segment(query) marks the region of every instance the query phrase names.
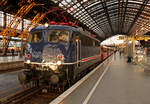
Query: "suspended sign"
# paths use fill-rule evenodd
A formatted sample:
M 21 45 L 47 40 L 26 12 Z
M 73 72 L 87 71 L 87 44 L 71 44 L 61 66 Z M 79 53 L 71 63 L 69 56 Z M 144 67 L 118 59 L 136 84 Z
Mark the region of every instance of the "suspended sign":
M 148 41 L 148 37 L 144 37 L 144 40 L 147 41 Z
M 138 37 L 137 40 L 142 40 L 142 37 Z
M 135 40 L 135 38 L 133 37 L 131 37 L 131 41 L 134 42 Z
M 125 36 L 119 36 L 119 40 L 124 40 L 125 38 Z

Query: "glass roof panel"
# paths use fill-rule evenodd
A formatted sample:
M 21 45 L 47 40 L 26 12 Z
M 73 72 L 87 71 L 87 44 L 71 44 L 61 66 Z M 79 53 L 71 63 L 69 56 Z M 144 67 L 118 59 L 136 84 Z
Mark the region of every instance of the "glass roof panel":
M 65 6 L 69 4 L 64 0 L 60 3 L 63 4 Z
M 150 0 L 148 3 L 149 6 L 142 6 L 144 0 L 104 0 L 103 2 L 100 0 L 64 0 L 60 1 L 61 0 L 52 0 L 58 3 L 58 1 L 59 1 L 59 6 L 63 7 L 65 9 L 70 7 L 70 9 L 66 11 L 71 14 L 76 18 L 82 22 L 86 25 L 92 30 L 98 33 L 103 33 L 104 36 L 104 32 L 107 37 L 107 33 L 110 34 L 112 33 L 111 24 L 113 29 L 116 33 L 119 32 L 120 32 L 122 26 L 119 27 L 119 24 L 122 24 L 126 32 L 132 23 L 134 25 L 130 28 L 135 28 L 134 24 L 139 24 L 146 21 L 150 16 Z M 143 14 L 141 11 L 141 13 L 138 11 L 143 9 L 140 8 L 144 8 L 143 10 Z M 140 16 L 137 15 L 138 12 Z M 128 2 L 127 4 L 126 6 L 126 2 Z M 128 27 L 128 28 L 125 27 L 129 26 Z M 118 28 L 113 28 L 116 27 Z M 134 30 L 136 29 L 131 29 Z
M 94 2 L 90 4 L 86 7 L 86 9 L 89 8 L 93 7 L 93 6 L 98 4 L 102 1 L 96 1 L 98 2 Z M 93 0 L 91 0 L 91 1 L 92 1 Z
M 115 0 L 111 0 L 107 2 L 106 3 L 107 6 L 114 4 L 119 2 Z

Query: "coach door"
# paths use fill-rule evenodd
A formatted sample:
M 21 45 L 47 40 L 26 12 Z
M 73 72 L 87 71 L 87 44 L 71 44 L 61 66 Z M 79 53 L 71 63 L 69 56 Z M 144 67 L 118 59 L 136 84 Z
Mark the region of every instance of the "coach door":
M 74 33 L 73 38 L 74 36 L 76 47 L 76 58 L 77 62 L 77 66 L 78 68 L 81 64 L 80 59 L 81 61 L 81 41 L 79 35 L 79 33 Z

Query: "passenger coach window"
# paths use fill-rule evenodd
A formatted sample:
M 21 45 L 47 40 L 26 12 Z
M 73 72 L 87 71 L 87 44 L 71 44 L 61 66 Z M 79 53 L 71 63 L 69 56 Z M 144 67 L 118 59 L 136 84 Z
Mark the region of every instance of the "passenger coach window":
M 68 43 L 69 39 L 69 31 L 67 30 L 50 30 L 48 34 L 48 42 L 61 42 Z
M 34 43 L 40 42 L 42 39 L 42 32 L 31 32 L 28 39 L 29 42 Z

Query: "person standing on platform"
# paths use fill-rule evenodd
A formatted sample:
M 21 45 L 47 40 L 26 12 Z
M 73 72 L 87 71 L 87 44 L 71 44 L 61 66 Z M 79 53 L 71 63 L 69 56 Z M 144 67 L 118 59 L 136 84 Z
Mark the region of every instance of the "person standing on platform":
M 132 54 L 132 44 L 129 44 L 128 47 L 128 57 L 126 58 L 128 58 L 127 62 L 130 63 L 132 62 L 132 57 L 133 59 Z
M 11 48 L 12 56 L 14 56 L 14 49 L 12 47 L 12 50 Z
M 121 50 L 119 52 L 121 57 Z

